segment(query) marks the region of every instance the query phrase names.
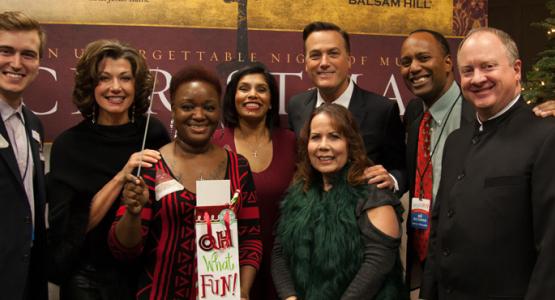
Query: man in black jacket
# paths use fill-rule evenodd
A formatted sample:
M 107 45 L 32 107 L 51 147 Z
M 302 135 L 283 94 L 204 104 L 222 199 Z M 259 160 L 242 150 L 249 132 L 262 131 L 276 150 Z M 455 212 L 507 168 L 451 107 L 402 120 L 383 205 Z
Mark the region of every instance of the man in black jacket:
M 348 34 L 335 24 L 322 22 L 309 23 L 304 29 L 303 34 L 305 57 L 305 69 L 316 88 L 294 96 L 288 101 L 287 110 L 290 128 L 298 135 L 314 108 L 324 103 L 335 103 L 346 107 L 353 115 L 359 126 L 368 156 L 376 165 L 370 168 L 366 174 L 370 179 L 369 183 L 376 183 L 381 188 L 395 188 L 401 195 L 406 189 L 406 177 L 404 131 L 399 114 L 399 108 L 395 102 L 376 94 L 359 88 L 349 77 L 350 64 L 350 46 Z
M 461 90 L 454 77 L 453 60 L 448 42 L 442 34 L 428 29 L 419 29 L 410 33 L 403 43 L 401 48 L 400 71 L 408 88 L 417 98 L 411 100 L 405 110 L 404 121 L 407 131 L 407 167 L 409 187 L 409 208 L 413 207 L 413 201 L 420 201 L 415 193 L 416 177 L 423 172 L 417 169 L 418 146 L 422 119 L 425 111 L 431 113 L 431 157 L 428 168 L 432 169 L 432 188 L 431 207 L 435 206 L 435 198 L 439 187 L 442 164 L 443 151 L 446 138 L 453 131 L 466 124 L 472 124 L 475 119 L 475 111 L 471 104 L 462 97 Z M 406 229 L 407 235 L 407 282 L 412 290 L 420 287 L 421 275 L 427 253 L 426 249 L 420 254 L 415 239 L 415 232 L 421 230 L 411 225 L 410 211 Z M 546 117 L 555 114 L 555 101 L 549 101 L 534 109 L 538 116 Z
M 411 32 L 403 43 L 401 48 L 400 71 L 408 88 L 417 98 L 411 100 L 405 110 L 404 121 L 407 131 L 407 149 L 406 153 L 409 190 L 409 217 L 406 223 L 407 241 L 407 252 L 406 267 L 407 283 L 412 290 L 420 286 L 420 279 L 427 253 L 427 248 L 421 249 L 414 237 L 430 229 L 429 224 L 424 228 L 412 226 L 410 210 L 413 206 L 413 202 L 421 201 L 415 193 L 416 177 L 422 175 L 424 170 L 418 170 L 417 161 L 420 130 L 424 112 L 428 111 L 431 115 L 431 157 L 426 168 L 430 169 L 432 177 L 431 206 L 435 205 L 435 197 L 439 184 L 444 143 L 449 134 L 464 124 L 474 121 L 474 110 L 463 98 L 459 87 L 454 78 L 453 69 L 453 60 L 450 53 L 449 45 L 444 36 L 437 32 L 425 29 L 421 29 Z M 427 245 L 427 239 L 421 242 Z M 427 213 L 429 218 L 431 208 Z
M 43 131 L 41 123 L 37 117 L 22 104 L 22 94 L 38 74 L 39 64 L 45 37 L 37 21 L 20 12 L 5 12 L 0 14 L 0 190 L 0 266 L 0 290 L 4 299 L 47 299 L 47 285 L 44 264 L 46 238 L 44 213 L 45 205 L 44 172 L 44 159 L 42 153 Z
M 552 173 L 555 162 L 555 119 L 538 119 L 520 96 L 521 65 L 516 44 L 505 32 L 492 28 L 480 28 L 471 31 L 460 44 L 457 58 L 463 94 L 476 110 L 476 117 L 471 126 L 464 126 L 450 135 L 445 144 L 441 182 L 432 216 L 429 250 L 421 292 L 422 299 L 550 299 L 555 292 L 555 263 L 552 255 L 555 250 L 555 178 Z

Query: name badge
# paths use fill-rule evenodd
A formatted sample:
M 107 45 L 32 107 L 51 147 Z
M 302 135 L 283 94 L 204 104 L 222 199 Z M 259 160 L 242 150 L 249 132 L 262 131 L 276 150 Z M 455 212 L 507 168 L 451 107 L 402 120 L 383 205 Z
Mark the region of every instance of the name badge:
M 410 215 L 410 224 L 412 228 L 418 229 L 422 229 L 424 230 L 428 228 L 430 219 L 430 212 L 431 200 L 426 198 L 421 199 L 417 197 L 413 197 L 411 206 Z
M 4 136 L 0 134 L 0 149 L 7 148 L 9 147 L 9 143 L 8 142 L 4 137 Z
M 35 141 L 37 141 L 40 145 L 41 143 L 41 138 L 39 132 L 35 130 L 32 130 L 32 133 L 31 131 L 33 139 L 35 139 Z
M 171 193 L 185 189 L 184 187 L 180 182 L 176 180 L 166 173 L 161 170 L 157 170 L 156 178 L 155 191 L 155 197 L 156 201 L 160 201 L 163 197 Z
M 38 143 L 39 147 L 39 157 L 42 162 L 46 161 L 45 160 L 42 147 L 41 138 L 39 132 L 35 131 L 37 130 L 32 130 L 32 136 L 34 140 Z

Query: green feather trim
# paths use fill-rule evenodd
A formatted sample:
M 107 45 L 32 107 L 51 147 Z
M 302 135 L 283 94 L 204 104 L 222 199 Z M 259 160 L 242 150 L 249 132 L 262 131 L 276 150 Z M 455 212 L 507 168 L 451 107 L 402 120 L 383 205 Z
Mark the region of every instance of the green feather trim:
M 361 266 L 362 258 L 362 242 L 355 214 L 355 210 L 358 200 L 367 196 L 365 185 L 351 188 L 346 181 L 346 172 L 344 171 L 334 178 L 333 187 L 330 191 L 324 192 L 321 184 L 315 184 L 305 193 L 302 188 L 302 183 L 296 183 L 290 189 L 282 205 L 281 216 L 277 231 L 285 255 L 288 259 L 289 266 L 299 298 L 306 300 L 339 300 Z

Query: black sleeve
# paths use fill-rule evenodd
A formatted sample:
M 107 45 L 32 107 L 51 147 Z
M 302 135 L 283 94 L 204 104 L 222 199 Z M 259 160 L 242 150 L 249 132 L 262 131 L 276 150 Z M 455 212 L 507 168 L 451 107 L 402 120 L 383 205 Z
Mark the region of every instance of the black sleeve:
M 341 299 L 345 300 L 372 299 L 378 294 L 387 276 L 392 270 L 396 260 L 400 243 L 400 238 L 393 238 L 388 236 L 380 231 L 372 225 L 365 212 L 358 218 L 358 225 L 361 231 L 363 246 L 363 259 L 361 267 L 345 292 Z
M 439 219 L 440 202 L 436 198 L 436 203 L 434 206 L 431 217 L 431 225 L 429 239 L 428 251 L 422 277 L 422 280 L 419 297 L 422 299 L 431 300 L 437 299 L 438 291 L 437 286 L 437 282 L 435 277 L 436 259 L 437 230 Z
M 282 250 L 282 248 L 278 237 L 276 237 L 274 242 L 274 246 L 272 251 L 271 264 L 271 272 L 274 284 L 277 292 L 280 299 L 284 299 L 288 297 L 296 295 L 294 284 L 291 276 L 285 255 Z
M 80 251 L 84 242 L 88 220 L 89 208 L 86 201 L 80 201 L 74 191 L 66 185 L 56 180 L 49 174 L 47 177 L 47 197 L 49 200 L 49 223 L 47 248 L 48 266 L 48 280 L 57 284 L 62 284 L 71 273 L 72 269 L 79 258 Z
M 398 183 L 399 188 L 398 195 L 402 195 L 408 188 L 407 180 L 406 159 L 405 130 L 401 121 L 398 105 L 395 103 L 390 111 L 385 130 L 385 136 L 384 159 L 383 164 L 390 174 L 394 176 Z
M 151 120 L 150 120 L 148 137 L 147 142 L 147 148 L 155 150 L 159 149 L 163 146 L 171 142 L 168 132 L 165 126 L 155 117 L 151 116 Z

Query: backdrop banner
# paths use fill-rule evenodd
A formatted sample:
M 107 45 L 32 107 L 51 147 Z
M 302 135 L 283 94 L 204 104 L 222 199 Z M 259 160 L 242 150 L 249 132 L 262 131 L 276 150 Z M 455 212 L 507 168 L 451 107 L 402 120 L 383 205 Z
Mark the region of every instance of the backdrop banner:
M 60 133 L 82 119 L 71 101 L 76 62 L 89 42 L 99 39 L 118 39 L 139 49 L 153 72 L 158 72 L 158 80 L 153 97 L 153 113 L 169 126 L 169 85 L 171 74 L 186 65 L 201 64 L 217 70 L 224 85 L 231 74 L 246 62 L 256 61 L 266 64 L 276 78 L 280 93 L 280 112 L 285 120 L 285 103 L 291 96 L 312 87 L 304 68 L 302 28 L 310 22 L 320 20 L 336 23 L 351 34 L 352 76 L 361 87 L 385 96 L 399 103 L 401 114 L 412 96 L 405 86 L 399 72 L 399 54 L 401 43 L 407 34 L 418 28 L 429 28 L 447 35 L 454 54 L 461 36 L 474 27 L 487 25 L 487 0 L 318 0 L 292 1 L 284 6 L 282 1 L 260 0 L 214 0 L 210 1 L 192 0 L 3 0 L 2 10 L 21 10 L 35 17 L 43 24 L 48 37 L 39 75 L 24 96 L 24 103 L 39 115 L 45 126 L 47 142 L 51 142 Z

